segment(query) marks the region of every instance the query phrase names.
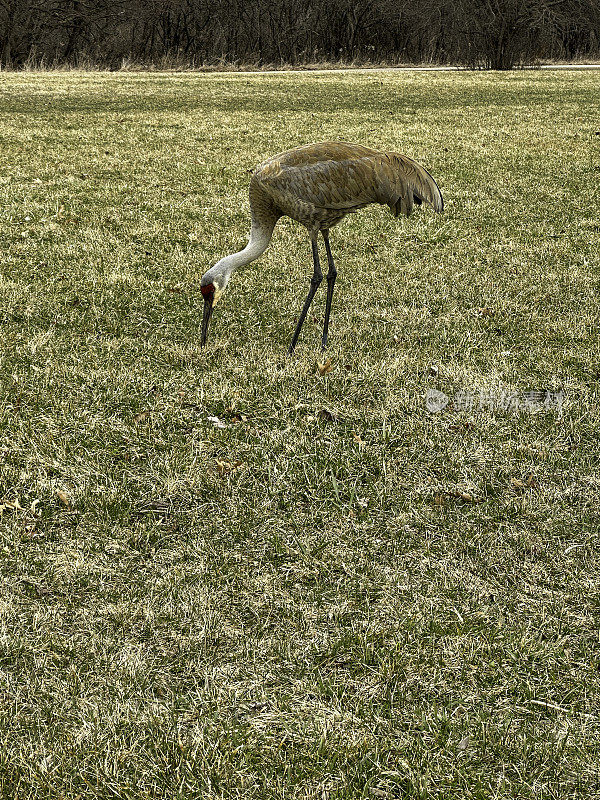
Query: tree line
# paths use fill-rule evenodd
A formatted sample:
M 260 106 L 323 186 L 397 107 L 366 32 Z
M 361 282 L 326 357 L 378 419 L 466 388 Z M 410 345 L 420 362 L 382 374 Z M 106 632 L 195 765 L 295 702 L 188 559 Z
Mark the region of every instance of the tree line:
M 221 64 L 296 65 L 324 62 L 385 63 L 448 63 L 501 70 L 545 60 L 586 58 L 600 52 L 600 0 L 0 0 L 0 66 L 7 68 L 71 65 L 116 69 L 125 65 L 198 67 Z

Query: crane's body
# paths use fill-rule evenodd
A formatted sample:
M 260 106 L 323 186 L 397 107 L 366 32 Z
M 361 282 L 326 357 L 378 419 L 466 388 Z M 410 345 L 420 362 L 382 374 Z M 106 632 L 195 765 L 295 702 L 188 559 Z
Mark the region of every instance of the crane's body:
M 312 245 L 314 269 L 309 292 L 289 350 L 293 352 L 306 314 L 322 278 L 317 245 L 318 233 L 322 234 L 325 243 L 329 270 L 327 276 L 328 287 L 322 345 L 326 346 L 333 287 L 337 273 L 330 249 L 328 231 L 347 215 L 373 203 L 387 205 L 394 216 L 411 214 L 414 204 L 428 203 L 438 212 L 443 211 L 443 199 L 436 182 L 420 164 L 406 156 L 393 152 L 382 152 L 359 145 L 341 142 L 325 142 L 298 147 L 267 159 L 253 171 L 249 191 L 251 218 L 251 230 L 248 244 L 241 252 L 224 257 L 202 276 L 201 289 L 205 302 L 201 343 L 205 344 L 211 312 L 222 294 L 234 270 L 251 262 L 262 254 L 270 242 L 275 224 L 285 214 L 308 228 Z

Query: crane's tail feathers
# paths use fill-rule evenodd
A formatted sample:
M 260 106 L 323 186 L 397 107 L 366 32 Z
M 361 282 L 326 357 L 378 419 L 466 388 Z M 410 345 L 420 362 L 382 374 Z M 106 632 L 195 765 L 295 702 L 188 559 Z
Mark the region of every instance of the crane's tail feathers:
M 396 153 L 389 153 L 388 156 L 396 168 L 396 186 L 400 194 L 390 206 L 391 213 L 396 217 L 402 214 L 408 216 L 412 211 L 414 204 L 420 205 L 424 202 L 430 205 L 438 213 L 442 212 L 444 207 L 443 197 L 437 184 L 431 175 L 422 165 L 406 156 Z

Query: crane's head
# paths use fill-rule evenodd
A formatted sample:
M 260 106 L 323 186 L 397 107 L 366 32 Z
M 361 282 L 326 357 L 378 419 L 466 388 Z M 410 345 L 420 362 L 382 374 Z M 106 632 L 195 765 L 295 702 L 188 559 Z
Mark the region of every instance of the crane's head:
M 210 277 L 210 271 L 202 277 L 201 286 L 201 290 L 204 300 L 204 305 L 201 336 L 201 347 L 205 346 L 209 324 L 213 309 L 221 297 L 228 281 L 222 277 Z

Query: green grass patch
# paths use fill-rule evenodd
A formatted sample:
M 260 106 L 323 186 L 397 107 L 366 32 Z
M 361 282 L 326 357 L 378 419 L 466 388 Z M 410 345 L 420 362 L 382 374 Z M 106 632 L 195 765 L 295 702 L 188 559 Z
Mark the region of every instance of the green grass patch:
M 333 798 L 560 799 L 597 797 L 600 785 L 599 635 L 600 271 L 598 72 L 495 73 L 165 74 L 52 73 L 3 75 L 0 91 L 0 339 L 0 794 L 7 798 Z M 331 231 L 339 273 L 330 330 L 331 371 L 321 376 L 317 367 L 325 291 L 318 293 L 292 360 L 285 355 L 312 271 L 307 231 L 282 219 L 263 258 L 236 274 L 214 314 L 207 350 L 199 349 L 200 275 L 222 256 L 244 246 L 249 226 L 248 170 L 274 152 L 324 139 L 342 139 L 407 153 L 422 162 L 438 180 L 447 204 L 443 217 L 424 211 L 397 221 L 379 206 L 366 209 Z M 531 390 L 565 391 L 563 405 L 506 408 L 498 398 Z M 453 400 L 439 413 L 428 412 L 424 396 L 434 388 Z M 461 390 L 476 400 L 469 410 L 455 400 Z

